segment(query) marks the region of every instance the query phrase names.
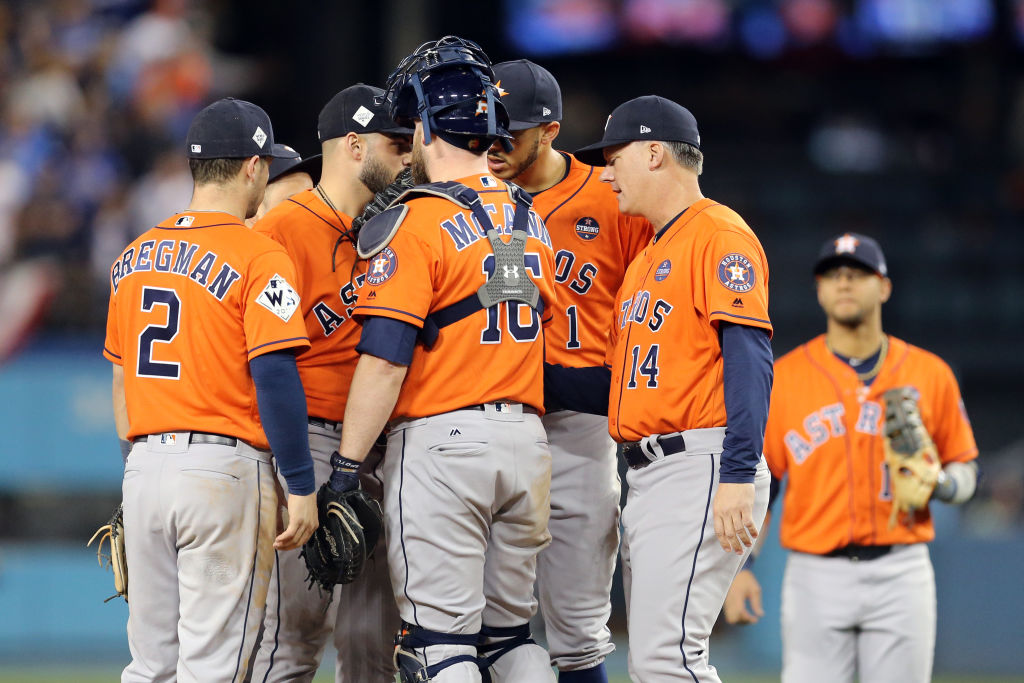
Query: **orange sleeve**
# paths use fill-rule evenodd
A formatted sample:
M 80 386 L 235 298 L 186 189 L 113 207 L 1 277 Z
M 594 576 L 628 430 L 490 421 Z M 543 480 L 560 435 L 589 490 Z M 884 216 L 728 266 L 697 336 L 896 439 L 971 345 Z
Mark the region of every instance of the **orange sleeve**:
M 624 252 L 623 261 L 627 266 L 640 254 L 653 238 L 653 227 L 647 219 L 637 216 L 629 216 L 621 213 L 619 217 L 620 229 L 622 235 Z
M 106 330 L 106 335 L 104 343 L 103 355 L 112 362 L 118 365 L 123 365 L 122 352 L 122 347 L 120 337 L 116 304 L 116 298 L 112 289 L 109 300 Z
M 756 239 L 731 230 L 719 230 L 713 234 L 703 255 L 703 287 L 694 287 L 695 305 L 712 322 L 723 321 L 765 329 L 771 334 L 772 326 L 768 316 L 768 274 L 767 261 L 762 248 Z
M 964 462 L 977 458 L 978 450 L 972 428 L 968 419 L 958 384 L 950 368 L 945 363 L 940 361 L 939 374 L 934 409 L 935 428 L 932 437 L 940 454 L 940 460 L 944 463 L 957 461 Z
M 387 247 L 369 260 L 364 284 L 359 293 L 358 302 L 353 310 L 353 316 L 372 316 L 393 318 L 422 329 L 433 299 L 435 276 L 440 260 L 438 253 L 431 246 L 407 229 L 400 228 Z
M 293 284 L 296 280 L 294 266 L 283 249 L 276 249 L 257 256 L 250 264 L 242 306 L 243 322 L 248 359 L 277 350 L 294 348 L 301 352 L 310 346 L 302 314 L 300 297 Z

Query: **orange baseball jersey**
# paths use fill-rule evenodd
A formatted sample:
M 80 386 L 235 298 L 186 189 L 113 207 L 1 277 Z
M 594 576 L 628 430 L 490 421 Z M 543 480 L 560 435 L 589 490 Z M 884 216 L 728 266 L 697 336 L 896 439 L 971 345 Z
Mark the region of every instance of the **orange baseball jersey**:
M 351 217 L 333 211 L 314 190 L 307 190 L 281 202 L 256 223 L 254 229 L 282 244 L 292 259 L 297 271 L 297 288 L 302 302 L 302 315 L 312 348 L 296 360 L 306 396 L 309 415 L 335 421 L 343 420 L 348 391 L 358 356 L 355 349 L 362 328 L 351 318 L 358 288 L 364 276 L 352 271 L 357 259 L 353 243 L 345 238 L 339 239 L 351 224 Z M 359 264 L 359 273 L 365 272 L 365 264 Z
M 505 399 L 543 409 L 543 349 L 542 316 L 525 304 L 505 302 L 472 314 L 443 329 L 431 350 L 418 344 L 392 417 L 420 417 L 442 413 L 470 405 Z M 426 317 L 478 291 L 496 262 L 489 242 L 468 211 L 443 198 L 423 197 L 408 201 L 408 213 L 390 244 L 369 261 L 366 279 L 353 312 L 357 315 L 390 317 L 422 328 Z M 526 270 L 538 287 L 544 305 L 543 324 L 549 323 L 558 300 L 553 286 L 554 260 L 550 238 L 541 218 L 531 210 L 524 258 Z M 510 199 L 506 184 L 490 175 L 464 177 L 458 181 L 477 191 L 498 233 L 510 234 L 515 205 Z
M 653 434 L 665 434 L 690 429 L 726 426 L 723 380 L 723 362 L 716 323 L 724 321 L 772 330 L 768 315 L 768 268 L 764 252 L 756 236 L 737 213 L 711 199 L 701 199 L 671 221 L 629 266 L 617 297 L 618 324 L 606 361 L 611 370 L 609 432 L 616 441 L 635 441 Z
M 237 218 L 222 212 L 184 212 L 174 215 L 132 242 L 113 264 L 104 356 L 114 363 L 123 366 L 130 438 L 142 435 L 174 431 L 199 431 L 233 436 L 265 450 L 269 446 L 259 419 L 255 388 L 248 368 L 248 360 L 271 351 L 293 348 L 301 352 L 310 346 L 298 311 L 301 301 L 292 284 L 296 281 L 293 265 L 282 247 L 265 236 L 254 233 Z
M 917 389 L 922 420 L 931 435 L 943 463 L 973 460 L 978 452 L 956 380 L 948 366 L 935 355 L 890 336 L 888 354 L 871 385 L 864 385 L 851 367 L 828 350 L 823 334 L 777 360 L 764 448 L 767 462 L 775 478 L 788 477 L 780 531 L 781 545 L 797 551 L 822 554 L 849 544 L 872 545 L 906 544 L 931 540 L 935 535 L 927 508 L 919 511 L 912 529 L 900 523 L 890 531 L 891 494 L 883 447 L 884 393 L 890 389 L 909 385 Z
M 650 240 L 654 232 L 646 219 L 620 214 L 614 192 L 609 185 L 599 181 L 600 170 L 563 153 L 569 162 L 568 175 L 553 187 L 534 195 L 534 208 L 544 221 L 552 240 L 555 251 L 555 281 L 558 286 L 559 304 L 551 325 L 545 330 L 547 362 L 572 367 L 598 366 L 603 363 L 614 317 L 608 313 L 613 309 L 616 294 L 628 265 Z

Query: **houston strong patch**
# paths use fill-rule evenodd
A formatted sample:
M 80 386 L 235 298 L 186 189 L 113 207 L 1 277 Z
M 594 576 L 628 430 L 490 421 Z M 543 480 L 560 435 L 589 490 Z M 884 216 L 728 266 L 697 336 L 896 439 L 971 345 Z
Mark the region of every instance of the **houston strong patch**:
M 300 297 L 291 285 L 279 274 L 275 274 L 257 297 L 257 302 L 286 322 L 290 319 L 300 304 Z

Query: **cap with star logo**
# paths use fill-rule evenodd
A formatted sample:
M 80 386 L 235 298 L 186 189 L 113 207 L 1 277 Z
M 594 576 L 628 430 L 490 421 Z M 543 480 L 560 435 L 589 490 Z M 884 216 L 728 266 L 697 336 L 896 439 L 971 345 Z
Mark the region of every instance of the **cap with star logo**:
M 844 233 L 825 242 L 821 248 L 813 272 L 817 276 L 832 268 L 844 265 L 851 265 L 864 269 L 887 278 L 887 267 L 883 252 L 878 242 L 870 237 L 857 233 Z
M 654 95 L 647 95 L 630 100 L 618 106 L 607 119 L 602 140 L 576 151 L 575 156 L 585 163 L 597 166 L 605 165 L 603 153 L 605 148 L 640 140 L 675 142 L 684 142 L 699 148 L 700 140 L 696 119 L 688 109 L 668 99 Z
M 229 97 L 214 102 L 203 109 L 193 118 L 186 136 L 186 153 L 189 159 L 215 159 L 248 158 L 252 156 L 275 157 L 273 130 L 269 116 L 262 108 L 250 102 Z
M 341 90 L 322 108 L 318 120 L 318 134 L 320 142 L 344 136 L 349 133 L 364 134 L 377 132 L 382 133 L 409 135 L 413 133 L 412 129 L 400 126 L 391 119 L 384 98 L 385 93 L 383 89 L 363 84 L 357 84 Z
M 560 121 L 562 117 L 562 101 L 560 87 L 552 74 L 544 68 L 526 59 L 498 63 L 493 67 L 501 101 L 505 106 L 511 120 L 509 130 L 514 131 L 523 130 L 554 121 Z

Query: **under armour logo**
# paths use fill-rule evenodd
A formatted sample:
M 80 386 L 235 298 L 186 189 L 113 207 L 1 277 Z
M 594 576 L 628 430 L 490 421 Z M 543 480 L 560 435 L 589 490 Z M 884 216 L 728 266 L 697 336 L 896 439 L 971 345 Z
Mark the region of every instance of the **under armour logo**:
M 519 279 L 518 266 L 514 266 L 502 265 L 503 271 L 505 279 L 512 278 Z
M 643 134 L 650 133 L 652 129 L 644 125 L 640 125 L 640 133 Z
M 462 434 L 460 430 L 456 427 L 457 428 L 452 428 L 450 431 L 450 437 L 452 437 L 457 436 Z

